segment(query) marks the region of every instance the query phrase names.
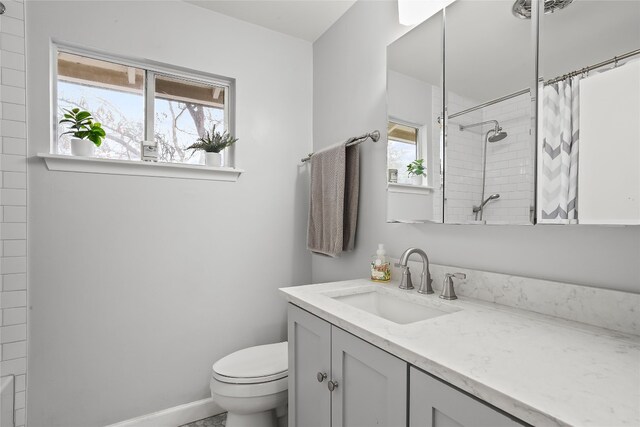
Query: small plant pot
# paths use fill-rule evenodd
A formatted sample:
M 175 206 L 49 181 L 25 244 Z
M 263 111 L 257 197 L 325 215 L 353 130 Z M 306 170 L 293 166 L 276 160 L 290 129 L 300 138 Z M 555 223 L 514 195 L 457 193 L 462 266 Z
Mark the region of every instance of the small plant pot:
M 422 175 L 412 175 L 411 178 L 412 185 L 416 186 L 420 186 L 422 185 L 423 177 Z
M 205 152 L 205 164 L 206 166 L 217 167 L 221 167 L 222 165 L 222 157 L 221 153 L 207 152 Z
M 71 148 L 71 152 L 73 156 L 93 157 L 95 153 L 95 145 L 93 142 L 86 139 L 82 139 L 72 138 L 70 142 Z

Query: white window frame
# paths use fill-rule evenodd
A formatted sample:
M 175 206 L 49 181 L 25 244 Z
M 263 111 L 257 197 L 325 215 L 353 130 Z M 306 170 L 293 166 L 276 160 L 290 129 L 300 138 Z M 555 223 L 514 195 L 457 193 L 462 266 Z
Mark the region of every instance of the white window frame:
M 426 164 L 429 165 L 429 158 L 424 158 L 424 147 L 428 147 L 428 130 L 427 125 L 419 124 L 396 118 L 397 117 L 390 116 L 386 122 L 391 122 L 416 129 L 417 134 L 416 137 L 416 159 L 422 158 L 426 160 Z M 432 180 L 429 170 L 432 168 L 427 167 L 427 183 L 423 184 L 425 186 L 429 186 Z M 394 140 L 400 142 L 404 141 Z
M 403 126 L 410 127 L 416 129 L 417 134 L 416 137 L 416 159 L 422 158 L 423 150 L 423 142 L 426 146 L 426 126 L 410 122 L 392 117 L 388 118 L 388 122 L 396 123 Z M 399 140 L 398 140 L 398 142 L 404 142 Z M 422 140 L 424 136 L 424 141 Z
M 144 119 L 145 139 L 154 139 L 155 114 L 155 75 L 159 74 L 204 84 L 223 87 L 225 91 L 224 116 L 225 130 L 235 136 L 235 79 L 149 60 L 137 59 L 99 51 L 64 42 L 52 40 L 50 52 L 50 69 L 51 73 L 50 84 L 51 138 L 49 151 L 51 155 L 58 155 L 58 119 L 57 115 L 58 103 L 58 53 L 63 52 L 142 69 L 145 75 L 143 96 L 144 100 Z M 225 150 L 228 158 L 226 162 L 230 168 L 235 168 L 235 145 Z M 142 160 L 131 160 L 111 159 L 126 162 L 142 162 Z

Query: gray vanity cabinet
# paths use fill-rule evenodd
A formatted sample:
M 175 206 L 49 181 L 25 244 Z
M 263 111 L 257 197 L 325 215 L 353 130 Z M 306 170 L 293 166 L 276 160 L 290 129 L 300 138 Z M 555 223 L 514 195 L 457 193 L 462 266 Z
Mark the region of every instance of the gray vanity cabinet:
M 303 310 L 290 304 L 288 312 L 289 354 L 289 427 L 363 427 L 368 426 L 403 427 L 407 426 L 407 363 Z
M 407 422 L 406 412 L 407 396 L 407 363 L 340 329 L 332 327 L 332 379 L 338 382 L 338 387 L 332 392 L 332 427 L 382 426 L 389 427 L 405 427 Z
M 443 382 L 411 366 L 410 371 L 410 427 L 512 427 L 525 425 L 517 422 L 511 418 L 481 402 L 455 389 Z
M 327 382 L 331 373 L 331 324 L 289 303 L 288 307 L 289 375 L 288 402 L 289 408 L 289 427 L 329 427 L 331 422 L 331 395 L 327 387 Z

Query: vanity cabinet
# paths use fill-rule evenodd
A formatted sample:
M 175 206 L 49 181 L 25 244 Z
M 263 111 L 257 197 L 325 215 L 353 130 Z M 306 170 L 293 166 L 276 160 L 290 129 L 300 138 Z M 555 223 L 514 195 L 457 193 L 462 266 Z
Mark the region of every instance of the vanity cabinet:
M 288 334 L 289 386 L 288 390 L 289 420 L 290 427 L 301 426 L 318 427 L 331 425 L 331 395 L 327 387 L 327 381 L 331 372 L 331 324 L 290 304 L 288 304 Z
M 410 370 L 410 413 L 410 427 L 514 427 L 523 425 L 476 399 L 458 390 L 422 371 L 412 366 Z
M 407 363 L 299 308 L 290 304 L 288 311 L 289 357 L 289 426 L 294 427 L 317 427 L 372 426 L 401 427 L 407 425 Z

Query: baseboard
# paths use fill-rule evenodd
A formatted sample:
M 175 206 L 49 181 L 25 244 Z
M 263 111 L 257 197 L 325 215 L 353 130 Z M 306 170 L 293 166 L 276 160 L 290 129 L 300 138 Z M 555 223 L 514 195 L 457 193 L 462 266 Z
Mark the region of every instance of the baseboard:
M 211 398 L 205 399 L 181 405 L 138 417 L 112 424 L 106 427 L 177 427 L 187 423 L 226 412 L 216 404 Z

